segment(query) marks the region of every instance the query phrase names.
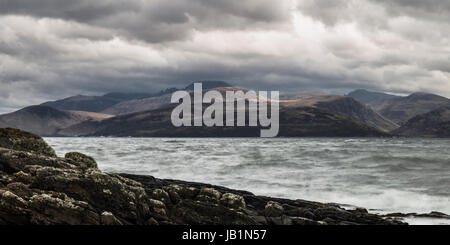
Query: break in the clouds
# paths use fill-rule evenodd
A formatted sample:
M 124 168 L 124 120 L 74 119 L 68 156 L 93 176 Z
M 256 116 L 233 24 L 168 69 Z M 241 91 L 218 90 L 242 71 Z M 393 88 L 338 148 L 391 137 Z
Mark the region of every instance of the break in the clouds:
M 450 96 L 450 3 L 446 0 L 393 0 L 388 1 L 370 0 L 238 0 L 99 0 L 95 1 L 85 0 L 0 0 L 0 112 L 10 111 L 28 105 L 77 94 L 100 94 L 111 91 L 157 91 L 166 87 L 181 86 L 196 80 L 225 80 L 244 87 L 288 91 L 315 90 L 327 92 L 343 93 L 355 88 L 363 88 L 400 93 L 423 91 Z

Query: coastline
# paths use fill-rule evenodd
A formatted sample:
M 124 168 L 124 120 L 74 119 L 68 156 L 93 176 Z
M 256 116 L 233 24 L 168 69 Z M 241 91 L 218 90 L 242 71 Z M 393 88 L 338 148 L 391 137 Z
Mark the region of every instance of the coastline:
M 41 137 L 15 129 L 0 129 L 0 224 L 66 224 L 123 225 L 127 224 L 150 225 L 210 224 L 215 225 L 355 225 L 359 224 L 370 225 L 401 225 L 406 224 L 397 218 L 371 214 L 362 208 L 347 210 L 335 204 L 329 204 L 300 200 L 294 200 L 257 196 L 245 191 L 239 191 L 212 185 L 174 180 L 163 180 L 148 176 L 108 174 L 100 171 L 94 159 L 80 153 L 69 153 L 64 157 L 57 157 L 54 151 Z
M 264 202 L 268 202 L 270 201 L 278 203 L 287 208 L 284 212 L 287 210 L 287 215 L 284 217 L 289 219 L 289 214 L 295 213 L 291 208 L 310 209 L 309 210 L 321 207 L 334 209 L 337 216 L 341 210 L 357 213 L 359 212 L 374 215 L 382 218 L 386 218 L 390 221 L 394 221 L 394 224 L 398 225 L 415 224 L 450 224 L 450 215 L 441 212 L 435 211 L 428 213 L 385 213 L 381 214 L 362 208 L 351 205 L 339 203 L 325 203 L 314 201 L 310 201 L 299 199 L 280 198 L 258 195 L 256 195 L 249 191 L 232 189 L 222 186 L 204 183 L 187 181 L 172 179 L 162 179 L 147 175 L 140 175 L 119 173 L 120 176 L 134 180 L 142 184 L 146 190 L 151 190 L 155 188 L 160 188 L 164 189 L 172 185 L 195 188 L 199 189 L 206 188 L 211 188 L 217 190 L 222 193 L 232 193 L 243 197 L 247 204 L 254 208 L 256 207 L 256 212 L 264 213 Z M 356 225 L 356 223 L 344 221 L 340 223 L 333 223 L 333 220 L 329 225 Z M 320 222 L 316 223 L 307 223 L 307 225 L 316 225 L 325 224 Z M 270 223 L 270 220 L 267 224 L 273 224 L 277 225 L 283 223 Z

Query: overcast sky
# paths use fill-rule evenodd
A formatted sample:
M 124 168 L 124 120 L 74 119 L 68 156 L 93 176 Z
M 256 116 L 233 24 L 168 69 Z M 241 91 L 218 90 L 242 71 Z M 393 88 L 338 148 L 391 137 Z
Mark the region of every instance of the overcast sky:
M 180 87 L 197 80 L 225 80 L 247 88 L 287 91 L 313 90 L 341 94 L 356 88 L 362 88 L 399 93 L 420 91 L 437 93 L 450 98 L 450 1 L 444 0 L 199 0 L 0 0 L 0 113 L 7 112 L 26 106 L 78 94 L 96 95 L 112 91 L 158 91 L 167 87 Z

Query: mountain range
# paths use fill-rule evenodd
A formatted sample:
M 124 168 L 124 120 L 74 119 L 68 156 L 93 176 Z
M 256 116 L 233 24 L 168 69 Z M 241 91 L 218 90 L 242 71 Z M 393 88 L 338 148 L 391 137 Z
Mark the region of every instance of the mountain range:
M 171 115 L 173 108 L 177 105 L 167 104 L 157 109 L 121 115 L 101 121 L 87 121 L 80 124 L 74 125 L 60 131 L 59 134 L 66 136 L 80 135 L 91 136 L 117 136 L 121 137 L 125 136 L 162 137 L 258 137 L 262 128 L 259 126 L 249 127 L 173 127 L 171 121 Z M 295 100 L 286 101 L 280 100 L 280 127 L 279 136 L 290 137 L 317 137 L 324 136 L 343 137 L 388 136 L 388 133 L 366 124 L 341 113 L 334 113 L 325 109 L 313 106 L 306 106 L 301 104 L 294 106 Z M 241 88 L 229 87 L 214 89 L 221 92 L 232 89 L 239 90 L 246 90 Z M 245 110 L 248 116 L 248 106 Z
M 401 96 L 359 89 L 345 96 L 306 92 L 290 93 L 280 95 L 280 129 L 279 136 L 289 137 L 318 136 L 345 137 L 389 136 L 393 135 L 429 137 L 450 137 L 449 126 L 449 116 L 450 100 L 441 96 L 425 93 L 414 93 L 408 96 Z M 8 114 L 0 115 L 0 127 L 9 127 L 18 128 L 44 136 L 122 136 L 149 137 L 153 136 L 166 137 L 248 137 L 259 136 L 261 127 L 173 127 L 170 120 L 171 111 L 176 105 L 170 103 L 171 94 L 179 89 L 170 88 L 156 93 L 109 93 L 102 96 L 86 96 L 80 95 L 25 108 Z M 225 82 L 217 81 L 203 81 L 203 90 L 215 89 L 220 91 L 231 90 L 245 90 Z M 193 83 L 180 90 L 193 90 Z

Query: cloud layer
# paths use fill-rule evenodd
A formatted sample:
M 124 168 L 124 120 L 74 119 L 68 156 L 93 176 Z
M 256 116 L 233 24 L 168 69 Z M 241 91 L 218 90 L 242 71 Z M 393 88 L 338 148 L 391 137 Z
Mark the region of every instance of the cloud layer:
M 99 0 L 95 1 L 47 0 L 36 1 L 18 0 L 0 0 L 0 113 L 10 111 L 28 105 L 76 94 L 100 94 L 111 91 L 156 91 L 167 87 L 180 86 L 195 80 L 226 80 L 249 88 L 287 91 L 314 90 L 343 93 L 355 88 L 364 88 L 401 93 L 424 91 L 450 96 L 450 4 L 445 0 L 420 1 L 412 0 L 377 1 L 373 0 L 279 0 L 241 0 L 237 1 L 211 0 L 126 0 Z

